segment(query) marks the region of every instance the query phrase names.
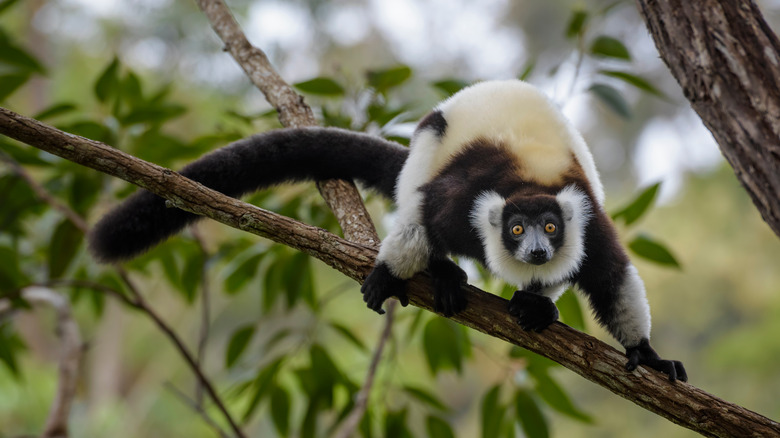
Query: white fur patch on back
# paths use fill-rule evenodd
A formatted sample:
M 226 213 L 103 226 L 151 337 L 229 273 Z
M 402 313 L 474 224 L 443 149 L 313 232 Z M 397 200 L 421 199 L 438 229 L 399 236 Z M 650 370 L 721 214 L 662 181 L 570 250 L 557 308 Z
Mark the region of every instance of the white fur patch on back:
M 598 203 L 603 206 L 604 192 L 591 153 L 582 137 L 550 99 L 534 86 L 519 80 L 481 82 L 460 91 L 436 107 L 442 112 L 448 125 L 431 167 L 431 172 L 436 172 L 446 165 L 449 159 L 470 143 L 480 138 L 494 141 L 507 147 L 518 156 L 521 163 L 523 176 L 543 184 L 553 184 L 559 182 L 559 178 L 572 164 L 572 153 L 583 169 Z
M 525 263 L 514 257 L 504 246 L 501 235 L 503 224 L 490 220 L 500 215 L 507 201 L 497 193 L 492 191 L 484 192 L 476 199 L 471 212 L 471 224 L 479 233 L 485 252 L 487 267 L 491 272 L 522 290 L 533 281 L 538 281 L 545 285 L 556 285 L 567 282 L 570 277 L 579 270 L 584 257 L 585 250 L 584 245 L 585 227 L 591 216 L 591 206 L 586 195 L 575 186 L 571 185 L 566 187 L 557 194 L 556 199 L 564 210 L 569 209 L 572 213 L 565 225 L 563 244 L 555 253 L 551 260 L 541 266 Z

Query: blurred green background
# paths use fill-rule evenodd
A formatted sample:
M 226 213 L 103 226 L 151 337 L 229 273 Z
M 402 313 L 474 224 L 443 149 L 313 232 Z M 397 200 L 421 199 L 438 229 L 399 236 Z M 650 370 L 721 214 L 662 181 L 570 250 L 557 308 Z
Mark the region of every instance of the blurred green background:
M 769 417 L 780 420 L 780 336 L 780 242 L 763 221 L 661 61 L 632 2 L 592 1 L 301 0 L 297 1 L 234 1 L 229 4 L 253 44 L 263 49 L 286 80 L 297 85 L 323 124 L 367 131 L 405 142 L 416 120 L 453 91 L 476 80 L 521 77 L 543 88 L 558 102 L 589 142 L 606 187 L 608 210 L 617 214 L 630 204 L 641 210 L 635 223 L 619 214 L 616 221 L 646 284 L 653 315 L 653 343 L 662 356 L 683 360 L 693 385 Z M 7 0 L 0 2 L 0 105 L 80 135 L 98 140 L 172 169 L 235 139 L 279 126 L 274 113 L 226 52 L 194 2 L 165 0 Z M 329 436 L 361 384 L 385 319 L 364 308 L 357 284 L 304 255 L 205 220 L 196 227 L 126 266 L 148 300 L 195 352 L 201 332 L 204 295 L 209 297 L 209 332 L 202 360 L 207 373 L 249 436 Z M 431 436 L 681 437 L 694 435 L 551 363 L 413 308 L 400 309 L 361 431 L 363 436 Z M 78 393 L 70 419 L 72 437 L 215 436 L 215 432 L 171 389 L 172 385 L 196 402 L 195 380 L 177 352 L 145 316 L 88 287 L 57 288 L 70 297 L 86 346 Z M 121 291 L 124 286 L 113 270 L 91 261 L 79 232 L 37 198 L 8 162 L 20 163 L 40 184 L 92 223 L 133 189 L 129 185 L 1 137 L 0 180 L 0 296 L 10 297 L 25 285 L 60 279 L 90 281 Z M 35 435 L 41 432 L 57 382 L 55 319 L 50 309 L 34 308 L 0 316 L 0 437 Z M 279 187 L 250 197 L 258 205 L 337 232 L 337 225 L 311 184 Z M 584 300 L 568 293 L 560 304 L 564 321 L 618 346 L 591 318 Z M 392 206 L 368 192 L 367 206 L 383 234 Z M 505 296 L 512 291 L 469 264 L 472 283 Z M 780 2 L 758 2 L 771 26 L 780 24 Z M 205 410 L 224 426 L 212 403 Z

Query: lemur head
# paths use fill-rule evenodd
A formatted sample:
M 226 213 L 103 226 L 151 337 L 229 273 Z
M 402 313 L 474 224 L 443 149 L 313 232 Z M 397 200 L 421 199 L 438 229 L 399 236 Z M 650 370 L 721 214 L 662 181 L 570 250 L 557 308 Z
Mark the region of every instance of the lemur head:
M 563 246 L 566 223 L 566 214 L 555 197 L 548 195 L 536 195 L 532 196 L 519 196 L 508 199 L 501 213 L 500 224 L 502 242 L 505 248 L 513 257 L 522 262 L 534 265 L 541 265 L 550 261 L 559 249 Z

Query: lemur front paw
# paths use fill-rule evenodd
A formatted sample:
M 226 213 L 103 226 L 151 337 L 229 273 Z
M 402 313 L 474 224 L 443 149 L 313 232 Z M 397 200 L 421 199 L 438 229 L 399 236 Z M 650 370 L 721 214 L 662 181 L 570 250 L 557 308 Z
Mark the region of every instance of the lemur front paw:
M 462 288 L 467 283 L 467 274 L 459 266 L 449 259 L 440 259 L 430 261 L 428 269 L 433 281 L 434 287 L 434 310 L 448 317 L 465 310 L 467 303 L 466 295 Z
M 361 288 L 363 299 L 369 308 L 380 314 L 386 313 L 382 308 L 384 301 L 392 296 L 397 297 L 403 307 L 407 306 L 409 302 L 406 290 L 406 281 L 393 275 L 390 271 L 386 263 L 379 262 L 365 280 Z
M 638 365 L 645 365 L 655 370 L 668 374 L 670 381 L 680 380 L 684 382 L 688 380 L 687 374 L 682 363 L 676 360 L 664 360 L 658 355 L 650 345 L 648 339 L 643 339 L 637 346 L 626 349 L 626 354 L 628 361 L 625 368 L 629 371 L 635 370 Z
M 517 322 L 524 330 L 540 332 L 546 328 L 558 319 L 559 313 L 557 308 L 550 298 L 530 292 L 522 291 L 517 290 L 510 300 L 508 308 L 509 314 L 516 318 Z

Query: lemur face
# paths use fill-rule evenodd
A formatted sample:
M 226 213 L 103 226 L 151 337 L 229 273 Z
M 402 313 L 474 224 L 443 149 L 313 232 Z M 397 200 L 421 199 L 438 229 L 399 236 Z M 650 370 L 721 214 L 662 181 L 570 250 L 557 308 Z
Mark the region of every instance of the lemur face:
M 538 195 L 512 198 L 507 201 L 502 214 L 502 238 L 505 248 L 513 257 L 522 262 L 535 265 L 541 265 L 551 260 L 562 245 L 565 229 L 562 210 L 555 197 L 546 195 Z

